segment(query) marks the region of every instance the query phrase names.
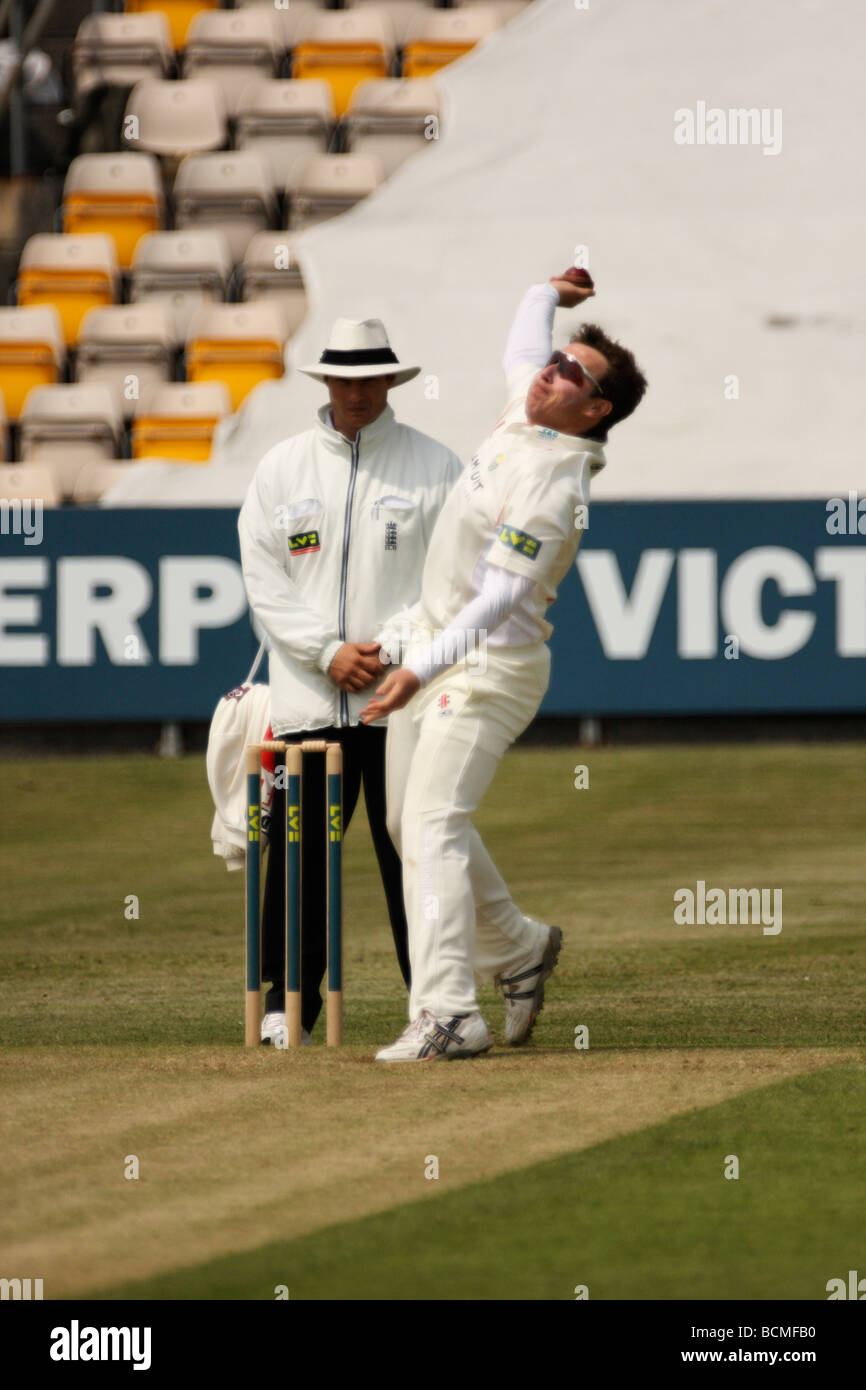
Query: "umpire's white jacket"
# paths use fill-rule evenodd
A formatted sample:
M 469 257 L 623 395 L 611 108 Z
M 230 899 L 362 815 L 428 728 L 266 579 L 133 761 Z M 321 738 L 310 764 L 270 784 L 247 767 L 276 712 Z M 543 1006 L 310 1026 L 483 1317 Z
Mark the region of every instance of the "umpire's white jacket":
M 330 404 L 319 409 L 316 427 L 270 448 L 260 462 L 239 514 L 239 533 L 243 573 L 250 607 L 270 640 L 271 725 L 275 736 L 307 729 L 356 724 L 371 691 L 341 692 L 326 673 L 341 643 L 372 640 L 390 616 L 418 599 L 427 546 L 438 514 L 462 467 L 456 455 L 437 441 L 396 421 L 390 405 L 351 442 L 333 428 Z

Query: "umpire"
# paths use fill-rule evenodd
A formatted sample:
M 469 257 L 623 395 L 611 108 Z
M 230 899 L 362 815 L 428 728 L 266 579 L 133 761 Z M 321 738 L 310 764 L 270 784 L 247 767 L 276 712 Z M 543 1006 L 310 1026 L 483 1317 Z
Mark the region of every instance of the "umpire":
M 270 640 L 271 725 L 274 738 L 296 743 L 313 736 L 339 742 L 344 752 L 343 823 L 348 828 L 363 781 L 366 808 L 385 893 L 398 960 L 407 988 L 411 980 L 400 861 L 387 831 L 385 803 L 385 728 L 364 726 L 358 719 L 371 685 L 384 674 L 378 643 L 368 640 L 397 609 L 417 601 L 428 542 L 440 509 L 463 467 L 455 455 L 437 441 L 397 421 L 387 399 L 389 390 L 415 377 L 421 367 L 400 365 L 380 320 L 339 320 L 318 363 L 300 369 L 326 386 L 331 400 L 320 408 L 314 428 L 277 444 L 261 459 L 239 514 L 239 533 L 243 571 L 249 605 Z M 320 987 L 326 969 L 324 779 L 321 756 L 312 755 L 302 791 L 302 1025 L 307 1042 L 322 1006 Z M 269 982 L 261 1042 L 272 1043 L 285 1023 L 284 848 L 285 794 L 274 796 L 263 910 L 262 978 Z

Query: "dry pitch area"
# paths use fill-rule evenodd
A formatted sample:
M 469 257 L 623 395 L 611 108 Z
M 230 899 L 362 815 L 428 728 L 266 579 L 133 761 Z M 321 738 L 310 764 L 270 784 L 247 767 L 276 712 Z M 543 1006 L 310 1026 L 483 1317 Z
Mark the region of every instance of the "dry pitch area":
M 823 1298 L 826 1280 L 856 1265 L 863 1234 L 857 1146 L 866 1114 L 862 1040 L 862 823 L 866 749 L 806 747 L 511 752 L 477 822 L 525 910 L 564 926 L 567 946 L 531 1048 L 441 1066 L 376 1068 L 371 1055 L 403 1026 L 403 1002 L 363 813 L 356 817 L 346 849 L 346 1049 L 245 1052 L 242 1041 L 242 883 L 209 854 L 209 804 L 202 760 L 99 759 L 0 764 L 1 834 L 14 866 L 4 908 L 0 1275 L 43 1278 L 46 1298 L 96 1292 L 151 1297 L 273 1297 L 277 1284 L 302 1297 L 570 1297 L 580 1281 L 597 1297 Z M 673 892 L 702 878 L 711 886 L 782 888 L 783 931 L 768 937 L 756 926 L 675 926 Z M 483 1008 L 501 1038 L 502 1002 L 488 989 Z M 590 788 L 574 789 L 575 763 L 589 763 Z M 589 1028 L 589 1050 L 574 1049 L 575 1027 Z M 723 1177 L 729 1154 L 742 1164 L 738 1181 Z M 123 915 L 129 894 L 138 897 L 138 919 Z

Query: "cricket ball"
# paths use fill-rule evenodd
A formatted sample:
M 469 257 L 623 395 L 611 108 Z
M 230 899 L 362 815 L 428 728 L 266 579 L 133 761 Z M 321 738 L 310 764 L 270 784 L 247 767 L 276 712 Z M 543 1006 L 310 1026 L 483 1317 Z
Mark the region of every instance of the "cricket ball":
M 576 267 L 569 267 L 560 278 L 567 280 L 576 285 L 592 287 L 593 283 L 592 278 L 587 270 Z

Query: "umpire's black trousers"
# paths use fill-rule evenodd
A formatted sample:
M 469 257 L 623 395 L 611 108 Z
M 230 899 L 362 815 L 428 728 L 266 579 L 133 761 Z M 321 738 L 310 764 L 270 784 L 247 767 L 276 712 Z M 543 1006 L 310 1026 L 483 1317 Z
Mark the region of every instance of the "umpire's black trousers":
M 349 826 L 363 781 L 366 810 L 383 884 L 398 961 L 407 989 L 410 982 L 408 932 L 402 897 L 402 866 L 386 827 L 385 770 L 386 729 L 360 725 L 346 728 L 327 727 L 278 737 L 289 744 L 317 738 L 340 743 L 343 750 L 343 833 Z M 302 1027 L 311 1032 L 323 1004 L 320 988 L 326 969 L 326 808 L 324 754 L 307 754 L 304 758 L 301 811 L 302 819 Z M 269 848 L 262 918 L 262 979 L 273 983 L 266 1000 L 266 1011 L 285 1010 L 285 790 L 276 790 L 274 795 L 269 834 Z M 276 755 L 275 769 L 285 765 L 280 755 Z

